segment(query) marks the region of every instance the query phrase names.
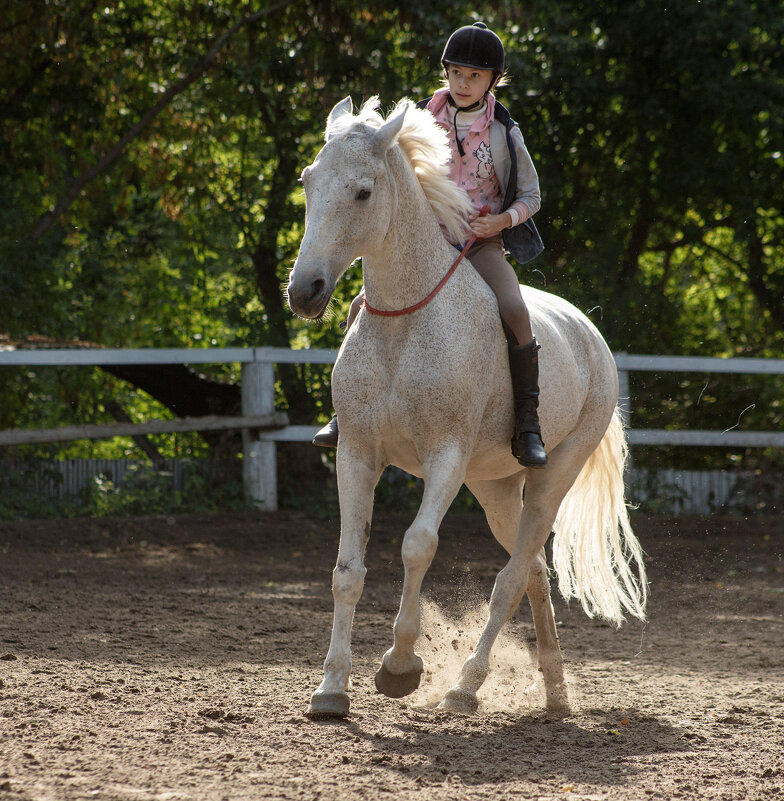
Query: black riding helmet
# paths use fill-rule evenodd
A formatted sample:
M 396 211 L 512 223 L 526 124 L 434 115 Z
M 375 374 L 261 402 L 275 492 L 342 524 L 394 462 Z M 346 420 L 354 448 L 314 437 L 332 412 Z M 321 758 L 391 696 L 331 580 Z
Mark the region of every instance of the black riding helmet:
M 504 71 L 505 61 L 505 53 L 503 44 L 498 36 L 487 28 L 483 22 L 477 22 L 472 25 L 459 28 L 450 36 L 443 51 L 442 62 L 445 72 L 452 65 L 493 71 L 493 77 L 485 94 L 490 91 Z M 482 100 L 465 107 L 458 106 L 450 94 L 449 103 L 456 108 L 454 117 L 455 139 L 458 151 L 461 156 L 465 155 L 463 145 L 457 134 L 457 113 L 471 111 L 481 105 Z
M 494 33 L 482 22 L 477 22 L 472 25 L 461 27 L 452 34 L 447 42 L 442 55 L 442 65 L 446 68 L 447 64 L 491 70 L 498 76 L 504 73 L 505 57 L 504 47 L 499 37 Z

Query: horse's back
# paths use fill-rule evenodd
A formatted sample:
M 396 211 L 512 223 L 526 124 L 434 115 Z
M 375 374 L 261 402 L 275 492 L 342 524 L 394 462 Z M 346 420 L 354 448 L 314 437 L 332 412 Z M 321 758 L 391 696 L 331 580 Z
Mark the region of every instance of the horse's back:
M 556 444 L 577 427 L 597 427 L 599 440 L 610 420 L 617 403 L 617 373 L 613 357 L 605 341 L 592 321 L 572 304 L 559 296 L 529 287 L 522 287 L 522 293 L 530 312 L 533 329 L 542 348 L 539 361 L 540 371 L 540 415 L 542 419 L 543 437 L 548 446 Z

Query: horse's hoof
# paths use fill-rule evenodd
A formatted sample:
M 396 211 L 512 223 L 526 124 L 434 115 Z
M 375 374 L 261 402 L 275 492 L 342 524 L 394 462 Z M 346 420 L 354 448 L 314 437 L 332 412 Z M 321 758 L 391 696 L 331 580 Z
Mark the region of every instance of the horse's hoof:
M 571 708 L 568 700 L 568 696 L 565 687 L 551 691 L 547 693 L 546 706 L 548 712 L 561 716 L 565 716 L 571 714 Z
M 414 692 L 419 686 L 423 670 L 421 668 L 401 674 L 395 674 L 390 672 L 382 663 L 375 675 L 375 685 L 378 692 L 392 698 L 402 698 Z
M 478 700 L 475 694 L 459 689 L 450 689 L 437 708 L 440 710 L 457 714 L 470 715 L 475 714 L 478 708 Z
M 349 696 L 344 692 L 321 692 L 315 691 L 312 696 L 310 704 L 306 712 L 306 716 L 312 719 L 343 718 L 348 716 L 350 705 Z

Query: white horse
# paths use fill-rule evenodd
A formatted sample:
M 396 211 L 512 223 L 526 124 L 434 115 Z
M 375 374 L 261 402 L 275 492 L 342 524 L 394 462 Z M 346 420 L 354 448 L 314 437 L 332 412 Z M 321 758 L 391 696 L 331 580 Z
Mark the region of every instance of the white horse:
M 376 97 L 355 116 L 348 97 L 329 113 L 323 149 L 302 175 L 307 204 L 306 229 L 287 289 L 290 308 L 305 319 L 322 317 L 339 278 L 357 257 L 362 257 L 367 304 L 377 311 L 396 312 L 418 306 L 413 312 L 382 316 L 364 307 L 343 341 L 332 375 L 333 402 L 340 422 L 337 468 L 341 523 L 339 551 L 333 574 L 334 620 L 322 683 L 312 695 L 308 715 L 343 717 L 349 713 L 350 639 L 354 611 L 365 582 L 364 554 L 370 535 L 374 488 L 386 466 L 395 465 L 425 480 L 421 507 L 403 539 L 404 584 L 392 642 L 375 677 L 378 691 L 392 697 L 403 697 L 418 687 L 424 663 L 413 649 L 420 631 L 420 587 L 437 548 L 440 522 L 464 482 L 481 504 L 494 535 L 510 556 L 497 576 L 483 633 L 440 708 L 465 713 L 477 711 L 477 692 L 488 674 L 490 651 L 501 628 L 527 592 L 531 603 L 548 709 L 567 710 L 568 703 L 543 546 L 554 530 L 553 562 L 563 596 L 578 598 L 589 616 L 598 615 L 619 625 L 626 613 L 644 619 L 646 583 L 640 547 L 629 525 L 622 483 L 627 444 L 617 406 L 618 381 L 613 357 L 593 323 L 563 299 L 528 287 L 522 288 L 540 349 L 540 419 L 549 459 L 547 469 L 525 470 L 510 453 L 513 413 L 507 347 L 494 294 L 466 259 L 426 305 L 419 305 L 448 273 L 458 254 L 442 235 L 439 220 L 449 232 L 467 238 L 468 197 L 448 179 L 446 135 L 430 114 L 402 100 L 385 121 L 378 113 Z

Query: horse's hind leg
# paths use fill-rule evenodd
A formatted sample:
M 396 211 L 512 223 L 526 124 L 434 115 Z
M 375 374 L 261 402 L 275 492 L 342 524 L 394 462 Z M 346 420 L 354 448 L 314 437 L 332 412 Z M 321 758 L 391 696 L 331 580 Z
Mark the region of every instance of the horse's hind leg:
M 490 614 L 476 647 L 464 664 L 457 684 L 449 691 L 439 708 L 462 713 L 473 713 L 478 707 L 477 693 L 489 671 L 490 652 L 501 628 L 517 608 L 528 585 L 534 563 L 545 543 L 554 523 L 560 504 L 576 478 L 595 443 L 588 447 L 576 440 L 562 442 L 549 456 L 547 470 L 529 471 L 526 477 L 526 500 L 521 514 L 518 532 L 508 563 L 497 575 L 490 602 Z
M 420 631 L 420 592 L 423 580 L 437 549 L 439 528 L 442 520 L 463 482 L 464 474 L 464 460 L 458 449 L 442 451 L 429 462 L 439 467 L 431 470 L 424 464 L 425 487 L 421 505 L 414 521 L 405 534 L 402 545 L 402 558 L 405 570 L 403 588 L 399 611 L 393 627 L 394 640 L 392 648 L 385 653 L 375 679 L 376 688 L 381 694 L 397 698 L 406 696 L 418 688 L 423 670 L 423 661 L 413 650 Z
M 563 658 L 558 639 L 554 614 L 551 601 L 545 554 L 543 548 L 536 557 L 530 570 L 526 590 L 532 610 L 537 642 L 537 657 L 545 688 L 547 708 L 553 711 L 569 711 L 568 697 L 563 670 Z M 523 480 L 521 473 L 501 480 L 469 483 L 469 488 L 483 507 L 493 535 L 511 556 L 518 534 L 522 508 L 520 500 Z
M 543 549 L 535 560 L 530 571 L 526 590 L 531 605 L 536 634 L 539 668 L 542 673 L 544 682 L 547 708 L 553 712 L 567 713 L 570 709 L 563 669 L 563 658 L 558 639 L 554 614 L 551 599 L 545 554 Z

